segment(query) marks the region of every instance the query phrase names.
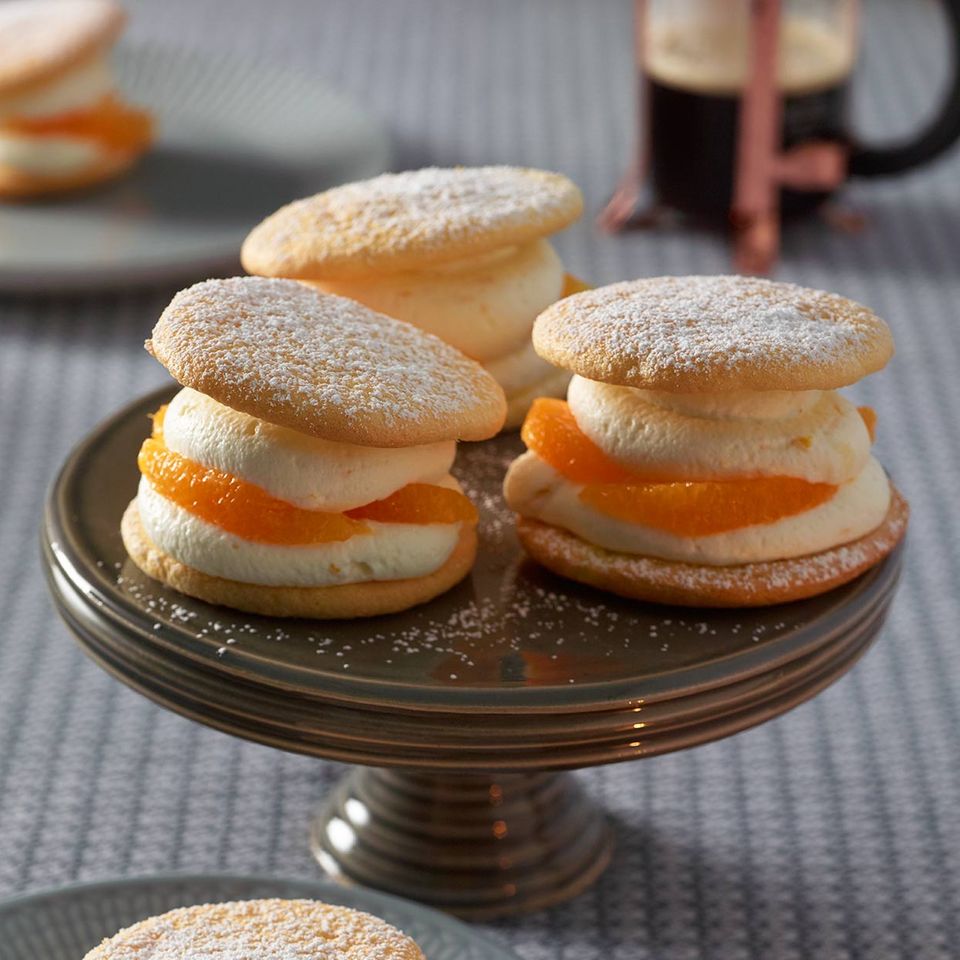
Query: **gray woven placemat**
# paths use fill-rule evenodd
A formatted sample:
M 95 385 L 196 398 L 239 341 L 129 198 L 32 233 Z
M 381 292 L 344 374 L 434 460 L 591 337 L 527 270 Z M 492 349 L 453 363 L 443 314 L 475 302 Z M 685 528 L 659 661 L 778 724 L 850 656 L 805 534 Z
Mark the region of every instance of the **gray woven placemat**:
M 780 276 L 849 294 L 874 306 L 894 326 L 899 352 L 892 366 L 855 392 L 880 412 L 879 452 L 914 505 L 911 540 L 903 585 L 883 641 L 854 672 L 815 701 L 761 728 L 692 752 L 583 773 L 584 782 L 618 820 L 620 843 L 614 864 L 595 889 L 561 909 L 497 927 L 527 960 L 641 960 L 839 958 L 945 960 L 960 953 L 960 753 L 957 749 L 960 597 L 960 437 L 956 426 L 960 397 L 960 155 L 921 174 L 852 190 L 850 196 L 870 213 L 871 228 L 858 238 L 832 232 L 813 222 L 789 231 Z M 171 291 L 81 300 L 0 302 L 0 893 L 83 878 L 181 868 L 314 874 L 304 841 L 307 817 L 340 768 L 228 738 L 160 710 L 112 680 L 80 655 L 47 600 L 36 556 L 36 532 L 44 487 L 70 446 L 101 417 L 165 378 L 139 345 Z M 210 0 L 143 0 L 132 5 L 134 34 L 179 43 L 240 50 L 320 73 L 364 100 L 390 122 L 399 151 L 398 164 L 519 162 L 562 169 L 583 185 L 591 212 L 598 210 L 626 160 L 631 123 L 630 16 L 626 0 Z M 933 98 L 942 36 L 934 3 L 868 2 L 868 55 L 859 111 L 870 128 L 910 126 Z M 571 270 L 597 283 L 641 274 L 725 271 L 728 252 L 715 236 L 675 232 L 598 238 L 587 220 L 559 240 Z

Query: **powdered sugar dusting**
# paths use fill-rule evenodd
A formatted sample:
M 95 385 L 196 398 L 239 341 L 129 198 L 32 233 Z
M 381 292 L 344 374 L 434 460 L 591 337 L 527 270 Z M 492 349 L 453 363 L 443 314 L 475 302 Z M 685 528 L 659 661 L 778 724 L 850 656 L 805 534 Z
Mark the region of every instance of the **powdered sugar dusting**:
M 364 274 L 378 270 L 405 269 L 412 265 L 412 259 L 429 256 L 432 261 L 447 260 L 542 236 L 564 227 L 577 218 L 583 205 L 579 191 L 571 181 L 559 174 L 508 166 L 490 166 L 469 168 L 429 168 L 384 176 L 344 185 L 285 206 L 253 230 L 243 247 L 243 264 L 249 271 L 268 275 L 320 279 Z
M 892 342 L 887 326 L 866 307 L 836 295 L 785 283 L 735 276 L 658 277 L 621 283 L 575 295 L 552 306 L 537 321 L 533 338 L 537 351 L 547 359 L 591 379 L 654 389 L 723 391 L 737 389 L 829 389 L 846 385 L 883 366 L 892 354 Z
M 421 952 L 412 941 L 384 921 L 361 912 L 308 900 L 271 899 L 186 907 L 141 922 L 120 932 L 89 953 L 85 960 L 255 960 L 423 960 Z
M 498 385 L 480 366 L 434 336 L 344 298 L 322 294 L 294 281 L 245 277 L 206 281 L 178 293 L 161 317 L 147 346 L 179 381 L 235 409 L 287 427 L 327 439 L 378 446 L 404 446 L 458 438 L 480 439 L 497 431 L 506 405 Z

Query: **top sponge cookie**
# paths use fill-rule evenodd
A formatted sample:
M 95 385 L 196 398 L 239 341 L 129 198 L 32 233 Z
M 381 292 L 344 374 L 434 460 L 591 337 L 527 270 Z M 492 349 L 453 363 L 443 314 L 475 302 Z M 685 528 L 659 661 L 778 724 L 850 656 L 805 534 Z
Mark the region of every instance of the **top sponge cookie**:
M 500 386 L 481 366 L 435 336 L 341 297 L 323 294 L 296 281 L 245 277 L 201 282 L 177 294 L 161 316 L 146 347 L 179 382 L 243 413 L 323 439 L 368 446 L 402 447 L 453 439 L 480 440 L 496 434 L 503 422 L 507 406 Z
M 431 168 L 383 176 L 341 186 L 283 207 L 252 230 L 242 248 L 243 268 L 258 275 L 314 280 L 353 279 L 420 268 L 426 263 L 446 262 L 525 242 L 557 231 L 571 224 L 582 212 L 582 197 L 576 185 L 560 174 L 509 166 L 491 166 L 471 168 Z
M 787 283 L 737 276 L 656 277 L 620 283 L 573 295 L 554 304 L 536 319 L 533 336 L 535 350 L 545 360 L 592 380 L 640 388 L 676 392 L 724 392 L 740 390 L 785 390 L 832 389 L 850 384 L 883 367 L 893 354 L 893 340 L 886 324 L 864 306 L 840 296 Z
M 119 35 L 125 20 L 123 10 L 112 0 L 9 0 L 0 5 L 0 98 L 27 92 L 34 86 L 50 81 L 110 44 Z
M 141 921 L 120 931 L 86 954 L 85 960 L 181 960 L 192 957 L 242 958 L 246 960 L 273 960 L 277 958 L 336 957 L 345 960 L 423 960 L 423 954 L 411 939 L 382 919 L 349 908 L 308 900 L 265 899 L 183 907 Z

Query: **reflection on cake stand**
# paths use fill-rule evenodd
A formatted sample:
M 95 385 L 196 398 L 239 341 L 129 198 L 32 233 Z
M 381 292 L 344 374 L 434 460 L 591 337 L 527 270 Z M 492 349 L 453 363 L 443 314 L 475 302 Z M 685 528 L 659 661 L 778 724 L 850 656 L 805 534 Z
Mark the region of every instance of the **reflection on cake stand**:
M 85 650 L 116 677 L 169 709 L 224 731 L 279 748 L 357 764 L 325 801 L 311 828 L 311 848 L 325 871 L 337 877 L 412 897 L 472 919 L 528 912 L 569 898 L 592 883 L 608 862 L 613 839 L 605 817 L 566 770 L 654 755 L 718 739 L 775 717 L 814 695 L 850 668 L 876 637 L 894 592 L 901 560 L 900 549 L 857 581 L 818 598 L 759 610 L 705 611 L 635 604 L 557 579 L 523 558 L 499 490 L 505 466 L 521 449 L 515 436 L 461 447 L 458 474 L 481 511 L 481 551 L 472 577 L 432 603 L 396 616 L 348 622 L 286 621 L 244 615 L 189 599 L 145 578 L 126 557 L 119 535 L 120 516 L 137 488 L 136 452 L 150 425 L 146 416 L 173 393 L 165 390 L 140 399 L 99 427 L 72 454 L 51 490 L 42 535 L 46 571 L 57 607 Z

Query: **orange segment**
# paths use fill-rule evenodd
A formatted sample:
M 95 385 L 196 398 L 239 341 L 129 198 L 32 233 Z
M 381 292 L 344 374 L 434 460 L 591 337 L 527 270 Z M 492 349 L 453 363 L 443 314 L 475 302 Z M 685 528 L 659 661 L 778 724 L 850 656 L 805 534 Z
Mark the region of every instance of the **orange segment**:
M 627 483 L 636 478 L 633 473 L 610 459 L 581 431 L 566 401 L 552 398 L 539 398 L 534 401 L 522 427 L 521 436 L 526 446 L 561 474 L 577 484 L 598 483 L 606 484 Z
M 468 498 L 458 491 L 433 485 L 416 483 L 407 485 L 386 498 L 345 512 L 347 517 L 386 523 L 405 523 L 416 524 L 465 522 L 474 524 L 479 520 L 476 508 Z
M 303 545 L 346 540 L 369 529 L 365 524 L 339 513 L 304 510 L 272 497 L 263 489 L 217 470 L 201 466 L 169 450 L 161 441 L 152 438 L 144 441 L 138 459 L 140 469 L 158 493 L 200 518 L 246 540 L 285 545 Z
M 692 482 L 644 476 L 612 461 L 581 431 L 565 401 L 542 397 L 535 401 L 520 433 L 527 447 L 566 478 L 584 487 L 579 496 L 582 502 L 606 515 L 684 536 L 704 536 L 758 524 L 765 524 L 812 509 L 829 500 L 837 492 L 835 485 L 782 476 Z M 872 424 L 867 414 L 863 415 L 869 430 Z
M 162 439 L 162 434 L 163 424 L 168 405 L 163 403 L 153 414 L 149 415 L 152 423 L 152 436 L 157 439 Z
M 195 463 L 170 450 L 163 441 L 162 426 L 167 406 L 162 406 L 153 416 L 153 436 L 143 443 L 138 459 L 140 469 L 158 493 L 198 517 L 244 539 L 281 545 L 303 545 L 341 541 L 370 530 L 365 521 L 409 524 L 477 522 L 477 512 L 471 501 L 459 491 L 427 484 L 409 484 L 387 498 L 342 513 L 307 510 L 273 497 L 262 488 L 218 470 Z
M 565 273 L 564 278 L 564 284 L 561 295 L 562 299 L 577 293 L 592 289 L 591 285 L 586 283 L 569 273 Z
M 12 117 L 3 122 L 3 129 L 32 136 L 63 136 L 94 140 L 111 149 L 126 151 L 135 151 L 145 149 L 153 139 L 153 121 L 148 113 L 123 103 L 113 95 L 107 95 L 90 108 L 48 117 Z
M 642 524 L 682 536 L 707 536 L 758 524 L 767 524 L 817 507 L 833 497 L 837 489 L 833 484 L 813 483 L 792 477 L 766 477 L 733 481 L 650 483 L 587 486 L 578 494 L 581 501 L 602 513 L 629 522 Z
M 876 436 L 877 414 L 875 410 L 868 406 L 859 406 L 858 410 L 865 424 L 869 434 L 871 442 L 875 442 Z

